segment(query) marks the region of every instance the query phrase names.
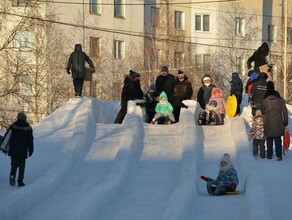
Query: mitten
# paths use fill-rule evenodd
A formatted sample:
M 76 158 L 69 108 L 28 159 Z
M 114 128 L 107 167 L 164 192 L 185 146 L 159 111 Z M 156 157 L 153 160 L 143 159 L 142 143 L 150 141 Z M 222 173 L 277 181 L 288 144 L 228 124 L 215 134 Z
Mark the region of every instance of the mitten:
M 188 106 L 183 103 L 181 105 L 182 108 L 186 108 L 187 110 Z
M 70 69 L 67 68 L 67 73 L 70 74 Z
M 94 73 L 95 72 L 95 68 L 91 68 L 91 73 Z
M 231 188 L 229 189 L 235 190 L 236 188 L 236 184 L 232 182 L 233 183 L 230 183 L 229 187 Z
M 288 126 L 288 122 L 284 122 L 284 126 L 287 127 Z
M 207 182 L 209 179 L 209 178 L 205 176 L 201 176 L 201 180 L 202 179 Z

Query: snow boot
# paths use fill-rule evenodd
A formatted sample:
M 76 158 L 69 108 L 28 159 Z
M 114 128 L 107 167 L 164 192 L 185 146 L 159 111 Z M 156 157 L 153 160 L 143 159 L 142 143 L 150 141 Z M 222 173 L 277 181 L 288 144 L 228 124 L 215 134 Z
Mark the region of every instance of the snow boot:
M 18 180 L 18 187 L 22 187 L 25 186 L 25 185 L 22 180 Z
M 9 182 L 11 186 L 15 186 L 16 182 L 15 181 L 15 176 L 11 175 L 10 174 L 9 181 Z
M 217 114 L 213 111 L 211 110 L 209 114 L 209 121 L 210 125 L 217 125 Z
M 210 182 L 207 182 L 206 189 L 207 187 L 207 191 L 210 195 L 214 195 L 214 192 L 213 194 L 215 187 L 214 188 Z
M 204 111 L 202 112 L 200 112 L 198 116 L 198 125 L 205 125 L 206 123 L 206 112 Z

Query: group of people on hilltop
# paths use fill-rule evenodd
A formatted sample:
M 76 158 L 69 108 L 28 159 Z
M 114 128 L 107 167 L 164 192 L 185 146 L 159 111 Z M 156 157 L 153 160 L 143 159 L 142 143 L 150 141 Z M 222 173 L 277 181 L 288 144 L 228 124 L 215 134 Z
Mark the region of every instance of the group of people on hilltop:
M 247 61 L 247 66 L 251 69 L 251 63 L 254 62 L 254 68 L 248 72 L 249 78 L 245 89 L 249 96 L 248 100 L 252 110 L 251 112 L 253 117 L 252 126 L 250 133 L 250 137 L 253 138 L 253 152 L 254 156 L 258 156 L 258 153 L 262 159 L 266 158 L 271 160 L 273 156 L 273 147 L 275 143 L 276 156 L 279 162 L 282 160 L 282 145 L 281 136 L 283 136 L 285 128 L 288 124 L 288 114 L 285 101 L 275 89 L 274 83 L 271 80 L 270 66 L 268 63 L 267 57 L 269 53 L 269 46 L 264 42 Z M 267 66 L 266 71 L 261 70 L 262 66 Z M 265 141 L 266 142 L 267 152 L 265 149 Z
M 176 75 L 170 74 L 167 66 L 162 66 L 161 70 L 161 74 L 156 78 L 155 83 L 150 85 L 149 89 L 145 95 L 141 89 L 140 84 L 140 74 L 132 70 L 131 69 L 129 74 L 125 76 L 124 85 L 122 90 L 121 99 L 121 108 L 115 120 L 115 123 L 122 123 L 123 120 L 127 112 L 127 103 L 129 100 L 142 99 L 146 100 L 143 106 L 145 106 L 148 117 L 148 122 L 152 124 L 163 123 L 174 123 L 179 121 L 179 119 L 181 108 L 187 108 L 183 101 L 191 98 L 193 91 L 192 86 L 188 79 L 183 70 L 178 70 Z M 141 105 L 139 102 L 137 105 Z

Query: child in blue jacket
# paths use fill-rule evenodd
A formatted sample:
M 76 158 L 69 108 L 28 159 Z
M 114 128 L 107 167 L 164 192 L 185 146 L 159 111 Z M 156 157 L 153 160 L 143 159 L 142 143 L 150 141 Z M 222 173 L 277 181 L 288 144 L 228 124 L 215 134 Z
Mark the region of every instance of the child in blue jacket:
M 234 167 L 231 161 L 230 162 L 230 158 L 229 154 L 225 153 L 222 158 L 219 166 L 220 170 L 217 179 L 213 179 L 205 176 L 201 176 L 202 179 L 207 182 L 207 190 L 210 195 L 223 195 L 227 192 L 233 192 L 235 191 L 239 181 L 238 180 L 237 172 Z

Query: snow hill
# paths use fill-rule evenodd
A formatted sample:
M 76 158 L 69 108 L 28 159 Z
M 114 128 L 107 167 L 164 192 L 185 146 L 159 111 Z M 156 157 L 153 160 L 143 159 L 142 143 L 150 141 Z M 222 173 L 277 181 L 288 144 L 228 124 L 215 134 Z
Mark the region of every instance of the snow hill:
M 8 179 L 10 168 L 10 158 L 3 154 L 0 159 L 0 220 L 6 220 L 73 219 L 97 220 L 156 220 L 219 219 L 266 220 L 270 219 L 285 220 L 291 219 L 289 208 L 292 195 L 290 188 L 292 177 L 291 173 L 292 167 L 290 152 L 281 161 L 253 158 L 251 151 L 251 142 L 248 141 L 247 134 L 250 128 L 249 123 L 251 119 L 250 109 L 244 101 L 242 116 L 226 120 L 224 126 L 196 126 L 196 117 L 201 110 L 196 101 L 187 100 L 188 109 L 182 109 L 180 122 L 172 125 L 151 125 L 144 123 L 144 111 L 133 102 L 129 102 L 128 113 L 123 124 L 112 124 L 119 109 L 119 102 L 102 102 L 94 98 L 84 97 L 82 98 L 73 98 L 39 123 L 33 126 L 35 141 L 35 152 L 27 161 L 24 181 L 27 185 L 21 188 L 9 186 Z M 207 194 L 204 181 L 200 180 L 200 175 L 217 177 L 220 159 L 225 152 L 229 153 L 238 173 L 240 182 L 238 188 L 240 195 L 214 197 Z M 288 106 L 290 118 L 292 108 Z

